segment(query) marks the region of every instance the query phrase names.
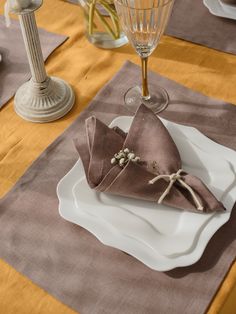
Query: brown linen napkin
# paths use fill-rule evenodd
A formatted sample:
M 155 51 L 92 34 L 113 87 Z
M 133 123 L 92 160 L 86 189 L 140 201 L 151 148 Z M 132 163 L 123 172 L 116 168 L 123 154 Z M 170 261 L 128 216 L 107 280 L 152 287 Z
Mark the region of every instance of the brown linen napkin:
M 173 9 L 165 34 L 209 47 L 215 49 L 229 53 L 236 54 L 236 40 L 235 36 L 236 28 L 236 21 L 234 20 L 219 17 L 212 15 L 204 5 L 202 0 L 176 0 Z
M 116 249 L 103 245 L 91 234 L 84 229 L 64 220 L 59 216 L 56 189 L 58 182 L 72 167 L 79 158 L 72 139 L 80 135 L 80 142 L 86 142 L 84 121 L 93 114 L 107 125 L 117 116 L 130 114 L 122 104 L 124 94 L 128 87 L 139 83 L 140 68 L 128 61 L 112 80 L 102 89 L 76 121 L 44 151 L 12 189 L 0 202 L 0 257 L 52 295 L 82 314 L 135 314 L 165 314 L 169 313 L 180 314 L 187 313 L 204 314 L 235 259 L 236 253 L 236 205 L 232 211 L 231 218 L 212 238 L 199 262 L 194 265 L 163 273 L 151 270 L 134 258 Z M 150 71 L 149 79 L 152 84 L 162 85 L 168 90 L 170 98 L 170 106 L 162 113 L 163 117 L 178 123 L 194 126 L 214 140 L 236 150 L 236 106 L 203 95 Z
M 178 177 L 177 173 L 182 167 L 181 159 L 177 148 L 173 140 L 165 127 L 159 118 L 149 109 L 145 105 L 141 105 L 136 113 L 127 136 L 107 126 L 93 116 L 89 118 L 85 121 L 85 125 L 87 137 L 87 142 L 80 142 L 79 138 L 74 142 L 81 158 L 89 185 L 93 189 L 109 193 L 143 200 L 154 201 L 160 200 L 161 203 L 164 195 L 163 203 L 169 206 L 193 211 L 204 212 L 220 211 L 224 210 L 223 205 L 218 201 L 201 181 L 201 180 L 183 171 Z M 124 149 L 127 149 L 140 158 L 140 162 L 128 161 L 122 168 L 114 158 L 115 165 L 111 163 L 112 157 L 122 150 L 122 156 L 125 156 Z M 166 178 L 162 178 L 162 175 L 170 175 Z M 151 185 L 153 178 L 155 182 Z M 168 191 L 166 195 L 164 191 Z M 173 179 L 173 185 L 171 185 Z
M 12 20 L 9 28 L 6 27 L 4 16 L 0 16 L 0 53 L 2 56 L 2 60 L 0 63 L 0 108 L 12 97 L 20 86 L 30 78 L 30 71 L 28 63 L 27 58 L 19 23 L 17 20 Z M 68 38 L 64 35 L 60 35 L 48 32 L 42 29 L 39 29 L 39 33 L 44 59 L 45 61 L 51 53 Z

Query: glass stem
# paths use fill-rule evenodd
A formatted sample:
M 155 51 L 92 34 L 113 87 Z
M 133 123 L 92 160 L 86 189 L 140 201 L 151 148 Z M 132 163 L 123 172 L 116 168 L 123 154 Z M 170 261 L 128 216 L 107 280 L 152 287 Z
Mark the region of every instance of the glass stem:
M 150 95 L 149 93 L 148 86 L 147 69 L 148 57 L 141 57 L 142 71 L 142 97 L 145 101 L 146 100 L 150 99 Z

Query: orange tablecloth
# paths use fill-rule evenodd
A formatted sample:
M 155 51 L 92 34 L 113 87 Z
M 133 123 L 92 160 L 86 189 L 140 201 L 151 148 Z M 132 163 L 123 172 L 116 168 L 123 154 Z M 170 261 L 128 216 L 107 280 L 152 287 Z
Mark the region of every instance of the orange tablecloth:
M 84 36 L 83 15 L 79 7 L 59 0 L 45 0 L 43 7 L 36 13 L 38 25 L 46 30 L 70 36 L 69 40 L 55 51 L 49 58 L 46 64 L 46 68 L 49 74 L 61 77 L 69 82 L 73 87 L 76 94 L 76 103 L 72 111 L 64 118 L 50 124 L 35 124 L 24 121 L 15 114 L 12 100 L 0 111 L 0 196 L 4 195 L 15 183 L 28 167 L 37 157 L 78 115 L 99 90 L 119 69 L 126 59 L 139 63 L 139 58 L 128 45 L 118 49 L 110 50 L 99 49 L 89 43 Z M 164 36 L 160 44 L 150 59 L 149 66 L 153 70 L 192 89 L 213 97 L 225 100 L 236 104 L 236 91 L 235 87 L 236 75 L 236 56 L 230 55 L 169 37 Z M 71 314 L 75 312 L 55 299 L 0 259 L 0 313 L 23 313 L 58 314 L 62 313 Z M 219 313 L 223 314 L 234 313 L 236 305 L 236 263 L 235 263 L 215 297 L 208 311 L 209 314 Z M 0 3 L 0 13 L 3 13 L 3 1 Z

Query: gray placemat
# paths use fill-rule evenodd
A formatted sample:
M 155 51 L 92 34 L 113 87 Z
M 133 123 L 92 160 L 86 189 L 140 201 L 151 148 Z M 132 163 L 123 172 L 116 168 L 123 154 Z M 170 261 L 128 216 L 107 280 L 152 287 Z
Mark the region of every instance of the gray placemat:
M 233 20 L 215 16 L 211 14 L 207 8 L 203 5 L 203 0 L 175 0 L 175 3 L 169 23 L 165 33 L 168 35 L 206 46 L 211 48 L 230 53 L 236 54 L 236 39 L 235 35 L 236 31 L 236 20 Z
M 2 60 L 0 63 L 0 108 L 13 96 L 19 87 L 31 77 L 26 53 L 20 28 L 19 22 L 16 20 L 12 20 L 10 28 L 7 28 L 5 24 L 5 20 L 3 16 L 0 16 L 0 53 L 2 56 Z M 44 59 L 45 61 L 51 53 L 60 45 L 68 38 L 64 35 L 60 35 L 48 32 L 42 29 L 39 29 L 39 33 Z
M 128 113 L 122 105 L 124 92 L 140 79 L 140 68 L 128 61 L 114 78 L 101 90 L 88 107 L 68 129 L 52 143 L 27 171 L 14 187 L 0 202 L 0 257 L 62 302 L 83 314 L 112 314 L 149 314 L 184 313 L 199 314 L 204 313 L 233 262 L 236 254 L 236 208 L 234 207 L 230 221 L 215 234 L 206 249 L 200 261 L 192 266 L 161 273 L 150 269 L 134 258 L 116 249 L 103 245 L 91 234 L 84 229 L 64 220 L 59 216 L 56 189 L 57 183 L 71 168 L 77 160 L 78 156 L 73 144 L 73 138 L 78 137 L 81 142 L 85 140 L 84 119 L 93 114 L 108 124 L 115 117 Z M 176 122 L 194 126 L 214 140 L 236 150 L 236 106 L 204 96 L 157 74 L 150 73 L 150 79 L 153 84 L 162 84 L 170 93 L 170 105 L 161 116 Z

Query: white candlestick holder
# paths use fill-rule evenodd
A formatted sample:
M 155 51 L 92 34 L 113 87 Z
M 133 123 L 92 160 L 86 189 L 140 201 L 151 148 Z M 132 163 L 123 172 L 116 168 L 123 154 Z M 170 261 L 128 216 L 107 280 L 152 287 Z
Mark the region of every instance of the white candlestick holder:
M 14 105 L 16 113 L 23 118 L 30 121 L 43 123 L 44 122 L 49 122 L 60 118 L 70 111 L 74 103 L 75 99 L 74 92 L 68 83 L 59 78 L 47 76 L 45 68 L 39 36 L 34 13 L 42 4 L 43 0 L 35 0 L 25 9 L 17 10 L 11 9 L 10 12 L 19 15 L 19 19 L 22 33 L 26 50 L 32 77 L 29 81 L 25 83 L 17 90 L 14 101 Z

